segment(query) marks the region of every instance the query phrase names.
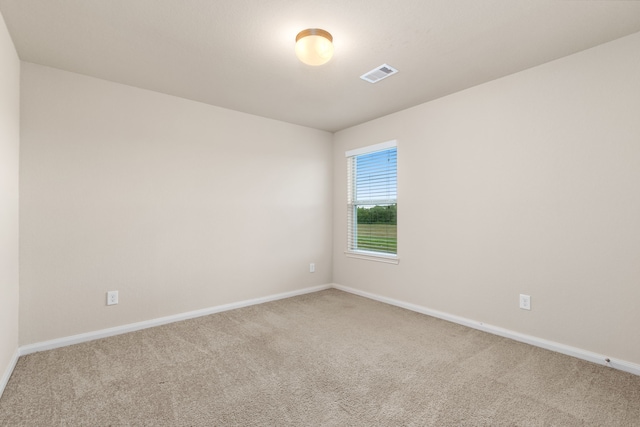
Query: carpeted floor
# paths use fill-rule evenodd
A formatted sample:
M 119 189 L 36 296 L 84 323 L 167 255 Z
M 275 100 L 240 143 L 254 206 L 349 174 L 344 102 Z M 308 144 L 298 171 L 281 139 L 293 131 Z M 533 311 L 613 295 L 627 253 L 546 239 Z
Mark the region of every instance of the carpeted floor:
M 366 426 L 584 426 L 640 426 L 640 381 L 639 377 L 335 290 L 326 291 L 259 305 L 36 354 L 21 357 L 0 402 L 0 426 Z

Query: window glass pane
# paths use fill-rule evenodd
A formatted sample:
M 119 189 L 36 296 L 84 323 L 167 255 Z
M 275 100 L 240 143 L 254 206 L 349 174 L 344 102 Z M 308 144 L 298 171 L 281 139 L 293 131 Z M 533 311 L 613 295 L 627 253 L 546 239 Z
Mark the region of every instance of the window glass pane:
M 357 237 L 356 241 L 357 249 L 382 252 L 387 253 L 397 253 L 397 204 L 391 204 L 389 205 L 357 205 Z

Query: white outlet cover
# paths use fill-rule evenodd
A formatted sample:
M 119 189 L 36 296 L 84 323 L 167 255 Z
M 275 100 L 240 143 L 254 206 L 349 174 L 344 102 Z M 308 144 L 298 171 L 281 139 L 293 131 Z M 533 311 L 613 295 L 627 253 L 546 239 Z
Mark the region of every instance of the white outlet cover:
M 520 294 L 520 302 L 519 307 L 522 309 L 527 310 L 531 310 L 531 299 L 530 295 Z
M 111 291 L 107 292 L 107 305 L 114 305 L 118 304 L 118 291 Z

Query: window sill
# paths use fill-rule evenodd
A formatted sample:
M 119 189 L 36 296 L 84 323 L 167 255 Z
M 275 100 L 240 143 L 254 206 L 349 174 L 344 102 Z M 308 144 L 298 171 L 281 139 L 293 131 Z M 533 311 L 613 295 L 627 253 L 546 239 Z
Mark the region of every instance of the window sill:
M 392 264 L 399 264 L 399 259 L 397 255 L 388 254 L 389 255 L 372 252 L 362 251 L 346 251 L 344 252 L 347 257 L 366 260 L 385 263 Z

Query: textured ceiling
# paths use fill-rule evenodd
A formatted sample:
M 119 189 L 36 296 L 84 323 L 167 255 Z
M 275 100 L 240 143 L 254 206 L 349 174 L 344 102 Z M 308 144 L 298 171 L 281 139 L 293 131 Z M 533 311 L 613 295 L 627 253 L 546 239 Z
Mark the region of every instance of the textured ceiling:
M 22 60 L 186 98 L 213 105 L 329 131 L 336 131 L 580 51 L 640 30 L 640 2 L 622 1 L 468 0 L 33 0 L 0 0 L 0 9 Z M 326 29 L 334 35 L 335 57 L 326 65 L 312 68 L 299 62 L 294 53 L 295 35 L 309 26 Z M 361 80 L 359 76 L 385 62 L 400 72 L 374 85 Z

